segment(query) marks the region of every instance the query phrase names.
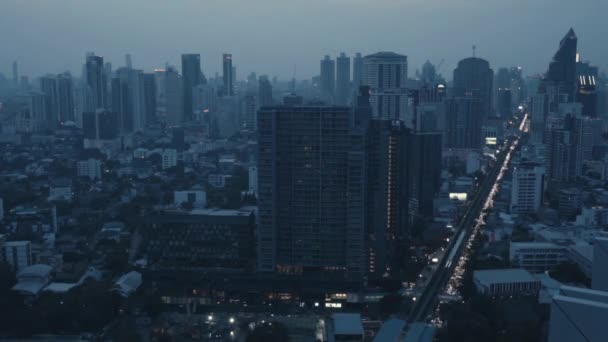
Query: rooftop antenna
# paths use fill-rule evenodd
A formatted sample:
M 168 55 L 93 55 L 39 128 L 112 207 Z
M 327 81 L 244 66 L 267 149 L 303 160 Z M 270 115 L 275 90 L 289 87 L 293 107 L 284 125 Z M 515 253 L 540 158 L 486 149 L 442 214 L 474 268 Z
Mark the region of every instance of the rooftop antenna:
M 473 45 L 472 47 L 473 57 L 476 57 L 476 45 Z

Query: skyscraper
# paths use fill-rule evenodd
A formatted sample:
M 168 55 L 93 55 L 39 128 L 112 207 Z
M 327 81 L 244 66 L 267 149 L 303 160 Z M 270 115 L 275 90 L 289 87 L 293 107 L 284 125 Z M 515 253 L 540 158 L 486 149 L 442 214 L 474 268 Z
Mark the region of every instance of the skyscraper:
M 492 107 L 492 103 L 493 82 L 494 74 L 487 61 L 483 59 L 475 57 L 470 57 L 460 61 L 454 72 L 453 80 L 454 96 L 458 97 L 471 96 L 479 99 L 481 103 L 481 115 L 480 120 L 493 115 Z
M 301 106 L 265 107 L 258 112 L 258 147 L 259 151 L 258 168 L 259 208 L 258 251 L 258 270 L 293 274 L 335 276 L 350 279 L 361 279 L 364 271 L 363 200 L 363 144 L 353 145 L 351 139 L 351 110 L 347 107 Z
M 408 220 L 407 224 L 412 228 L 418 223 L 433 216 L 434 200 L 440 188 L 441 182 L 442 150 L 442 132 L 434 131 L 419 132 L 413 131 L 408 135 L 407 142 L 407 172 L 408 178 L 407 182 L 408 188 L 407 194 L 408 204 Z
M 85 72 L 84 76 L 85 82 L 85 111 L 93 112 L 99 109 L 106 108 L 108 102 L 107 97 L 107 82 L 104 64 L 103 57 L 94 55 L 94 53 L 89 53 L 86 57 Z
M 273 100 L 272 85 L 269 80 L 267 76 L 260 76 L 258 83 L 258 103 L 259 107 L 272 106 L 273 104 Z
M 350 85 L 350 58 L 345 55 L 345 53 L 341 53 L 339 57 L 336 60 L 336 98 L 335 102 L 339 105 L 344 105 L 348 104 L 351 96 Z
M 145 109 L 144 84 L 143 71 L 126 68 L 120 68 L 116 70 L 116 76 L 112 81 L 112 111 L 118 115 L 120 131 L 122 133 L 130 133 L 138 131 L 144 128 L 146 114 Z
M 364 62 L 361 53 L 356 53 L 355 57 L 353 59 L 353 73 L 352 77 L 353 81 L 353 88 L 357 91 L 362 84 L 363 86 L 364 72 Z
M 117 113 L 101 109 L 94 112 L 87 112 L 83 113 L 83 131 L 85 139 L 94 140 L 108 140 L 117 139 L 119 131 Z
M 143 92 L 144 90 L 143 98 L 144 106 L 145 124 L 147 125 L 156 122 L 157 119 L 156 116 L 157 107 L 156 102 L 156 84 L 155 75 L 152 73 L 144 73 L 143 76 Z
M 542 165 L 532 162 L 522 162 L 515 165 L 513 169 L 513 179 L 511 189 L 511 195 L 510 212 L 514 214 L 534 214 L 541 207 L 543 198 L 545 169 Z
M 571 101 L 573 99 L 575 90 L 576 63 L 577 47 L 577 36 L 571 27 L 570 29 L 562 39 L 558 49 L 550 63 L 549 67 L 542 84 L 546 92 L 551 92 L 550 87 L 555 92 L 559 94 L 566 94 Z
M 59 100 L 58 121 L 63 124 L 68 121 L 75 121 L 75 111 L 74 94 L 73 83 L 71 75 L 67 72 L 57 75 L 57 84 Z
M 393 52 L 379 52 L 364 57 L 364 85 L 370 86 L 371 94 L 370 100 L 374 117 L 379 118 L 395 120 L 400 119 L 405 119 L 407 111 L 408 99 L 408 92 L 406 86 L 408 72 L 407 57 Z
M 57 78 L 52 75 L 48 75 L 40 78 L 40 90 L 44 93 L 45 99 L 45 111 L 46 117 L 45 119 L 47 128 L 54 129 L 57 125 L 59 121 L 59 103 L 60 99 L 58 89 Z
M 224 53 L 223 56 L 223 84 L 224 88 L 223 91 L 223 95 L 228 96 L 234 96 L 234 70 L 232 64 L 232 54 Z
M 407 193 L 408 187 L 407 166 L 408 162 L 407 140 L 408 130 L 401 121 L 381 119 L 372 119 L 367 130 L 367 145 L 366 158 L 367 162 L 366 187 L 366 201 L 365 208 L 366 212 L 367 270 L 371 277 L 380 277 L 387 271 L 396 252 L 398 242 L 406 235 L 407 219 Z
M 466 97 L 459 97 L 447 99 L 445 103 L 446 109 L 446 133 L 445 131 L 446 142 L 445 146 L 451 148 L 480 148 L 482 143 L 481 127 L 482 125 L 482 102 L 477 98 L 470 96 Z
M 192 95 L 192 88 L 200 84 L 201 82 L 201 77 L 200 54 L 182 54 L 182 94 L 183 100 L 182 104 L 183 114 L 181 121 L 191 121 L 193 116 Z
M 330 58 L 327 54 L 320 62 L 320 87 L 321 95 L 322 99 L 328 103 L 332 104 L 334 100 L 335 80 L 335 61 Z

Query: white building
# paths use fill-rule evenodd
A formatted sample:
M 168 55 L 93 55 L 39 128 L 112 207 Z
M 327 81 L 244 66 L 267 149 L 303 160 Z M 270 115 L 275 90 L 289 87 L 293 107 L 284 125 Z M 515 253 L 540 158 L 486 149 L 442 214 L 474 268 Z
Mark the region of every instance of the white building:
M 161 155 L 162 167 L 163 170 L 173 167 L 177 166 L 177 150 L 173 149 L 164 149 Z
M 250 166 L 248 172 L 248 189 L 249 193 L 256 194 L 257 194 L 258 190 L 258 175 L 257 166 Z
M 101 161 L 96 159 L 86 159 L 88 160 L 77 161 L 77 176 L 82 177 L 87 177 L 92 180 L 101 179 Z
M 581 288 L 566 286 L 562 286 L 558 294 L 554 296 L 551 305 L 548 342 L 601 342 L 606 341 L 606 324 L 608 321 L 608 292 L 592 290 Z
M 189 190 L 185 191 L 174 191 L 174 205 L 180 206 L 184 203 L 191 203 L 194 208 L 205 208 L 207 204 L 207 199 L 206 192 L 201 190 Z
M 595 290 L 608 291 L 608 238 L 604 237 L 599 237 L 595 239 L 593 246 L 592 281 L 592 288 Z
M 482 270 L 474 271 L 473 280 L 476 288 L 478 292 L 486 296 L 502 296 L 525 295 L 537 295 L 541 287 L 541 282 L 530 274 L 527 270 L 521 269 L 497 269 L 495 270 Z
M 377 118 L 392 119 L 403 119 L 410 128 L 411 126 L 411 121 L 407 120 L 408 98 L 408 92 L 406 85 L 408 74 L 408 69 L 407 56 L 402 55 L 392 52 L 379 52 L 364 57 L 364 80 L 363 84 L 370 86 L 371 95 L 370 99 L 373 116 Z
M 513 177 L 511 191 L 511 197 L 510 212 L 516 214 L 524 214 L 535 213 L 540 207 L 542 203 L 543 193 L 543 187 L 545 171 L 544 167 L 535 163 L 520 163 L 515 166 L 513 172 Z
M 510 256 L 511 262 L 531 272 L 543 272 L 551 268 L 556 265 L 567 261 L 567 248 L 553 243 L 541 242 L 510 242 Z
M 3 243 L 5 244 L 2 247 L 2 255 L 4 260 L 12 267 L 15 272 L 18 272 L 23 269 L 31 265 L 32 265 L 31 245 L 30 241 L 11 241 Z

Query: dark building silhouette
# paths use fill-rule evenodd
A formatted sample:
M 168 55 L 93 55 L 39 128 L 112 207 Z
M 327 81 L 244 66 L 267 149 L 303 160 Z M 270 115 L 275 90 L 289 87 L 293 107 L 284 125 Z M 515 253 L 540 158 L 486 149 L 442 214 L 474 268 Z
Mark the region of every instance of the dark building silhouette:
M 322 99 L 328 103 L 333 103 L 334 99 L 334 95 L 336 76 L 336 66 L 335 61 L 330 58 L 330 56 L 325 56 L 320 62 L 320 88 Z
M 83 131 L 85 139 L 98 140 L 111 140 L 118 137 L 118 115 L 114 112 L 103 110 L 99 110 L 95 112 L 87 112 L 83 113 Z
M 413 228 L 417 223 L 433 216 L 433 202 L 440 188 L 442 159 L 442 132 L 410 132 L 407 143 L 408 191 L 408 225 Z
M 223 87 L 224 85 L 223 91 L 223 95 L 228 96 L 233 96 L 234 94 L 235 70 L 232 64 L 232 54 L 225 53 L 223 56 Z
M 572 27 L 562 39 L 558 49 L 549 65 L 549 67 L 541 86 L 545 92 L 561 94 L 566 94 L 571 101 L 574 97 L 576 82 L 575 78 L 576 74 L 577 37 Z
M 192 120 L 193 114 L 193 88 L 202 82 L 201 77 L 202 79 L 200 60 L 200 54 L 182 54 L 181 58 L 182 66 L 182 98 L 183 112 L 182 121 L 188 121 Z
M 258 270 L 262 272 L 276 271 L 280 273 L 353 279 L 360 280 L 365 271 L 364 232 L 364 146 L 362 136 L 354 139 L 351 133 L 351 110 L 347 107 L 313 106 L 283 106 L 279 107 L 262 107 L 258 114 L 258 204 L 259 208 L 258 251 Z
M 40 78 L 40 90 L 44 93 L 45 111 L 46 118 L 45 119 L 47 128 L 54 129 L 58 125 L 59 119 L 59 102 L 60 100 L 58 88 L 57 79 L 55 76 L 44 76 Z
M 272 85 L 269 80 L 267 76 L 260 76 L 258 83 L 258 101 L 259 107 L 272 106 L 274 101 L 273 100 L 273 94 Z
M 157 115 L 157 102 L 156 104 L 157 93 L 155 75 L 152 73 L 144 73 L 143 76 L 143 92 L 144 90 L 143 98 L 144 106 L 145 124 L 151 124 L 157 121 L 156 113 Z
M 356 91 L 362 84 L 363 86 L 364 70 L 364 61 L 362 56 L 361 53 L 356 53 L 355 57 L 353 59 L 353 76 L 352 74 L 353 86 Z
M 337 57 L 336 62 L 336 79 L 335 100 L 336 104 L 341 105 L 347 105 L 349 101 L 351 92 L 350 89 L 350 58 L 345 55 L 345 53 L 341 53 L 339 57 Z
M 470 96 L 466 97 L 458 97 L 445 100 L 446 120 L 446 130 L 445 134 L 446 140 L 445 146 L 451 148 L 480 148 L 482 141 L 481 127 L 482 125 L 482 114 L 484 103 L 477 97 Z
M 108 94 L 107 79 L 104 67 L 104 62 L 103 57 L 92 54 L 88 54 L 86 57 L 85 72 L 85 110 L 91 112 L 101 108 L 106 108 L 108 101 Z
M 493 80 L 494 74 L 488 62 L 483 59 L 475 57 L 470 57 L 460 61 L 457 67 L 454 71 L 453 81 L 454 97 L 473 97 L 479 99 L 480 103 L 481 117 L 482 120 L 493 114 L 492 105 Z
M 58 101 L 58 119 L 60 123 L 64 123 L 70 121 L 74 122 L 75 118 L 74 92 L 73 85 L 73 81 L 71 76 L 68 72 L 57 75 Z

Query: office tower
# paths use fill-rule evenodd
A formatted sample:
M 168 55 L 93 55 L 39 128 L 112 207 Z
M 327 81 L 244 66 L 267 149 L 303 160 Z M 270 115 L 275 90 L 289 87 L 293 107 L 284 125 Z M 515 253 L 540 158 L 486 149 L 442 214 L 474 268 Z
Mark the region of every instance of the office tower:
M 434 200 L 440 188 L 442 159 L 442 132 L 432 131 L 424 132 L 409 132 L 407 139 L 407 159 L 408 189 L 407 193 L 408 199 L 408 226 L 415 227 L 416 223 L 432 218 L 433 214 L 433 206 Z
M 201 77 L 200 54 L 182 54 L 182 92 L 183 100 L 182 105 L 183 113 L 181 121 L 191 121 L 193 116 L 192 99 L 192 88 L 200 84 L 201 82 Z
M 577 154 L 577 142 L 576 131 L 574 125 L 575 120 L 569 116 L 548 129 L 546 157 L 547 172 L 547 176 L 550 181 L 558 182 L 567 182 L 574 181 L 581 173 L 579 166 Z
M 407 56 L 400 55 L 392 52 L 379 52 L 364 57 L 364 85 L 370 86 L 371 94 L 370 100 L 374 118 L 378 118 L 396 120 L 405 118 L 408 104 L 408 91 L 406 88 L 406 84 L 408 72 Z
M 137 110 L 138 94 L 136 93 L 139 86 L 139 77 L 131 69 L 125 68 L 120 68 L 116 70 L 116 76 L 112 81 L 112 111 L 118 115 L 118 125 L 120 133 L 123 134 L 131 133 L 137 130 L 139 113 Z
M 362 56 L 361 53 L 356 53 L 355 57 L 353 59 L 353 77 L 352 75 L 353 82 L 353 86 L 356 92 L 363 83 L 364 75 L 364 61 Z
M 193 89 L 193 105 L 195 117 L 197 120 L 206 114 L 210 113 L 214 113 L 217 109 L 217 105 L 218 99 L 217 89 L 214 85 L 208 84 L 200 84 Z
M 445 132 L 445 104 L 444 100 L 446 95 L 446 90 L 444 85 L 424 85 L 417 92 L 418 99 L 415 108 L 415 131 L 422 132 L 440 131 L 443 135 Z
M 250 132 L 255 132 L 257 123 L 257 108 L 258 110 L 257 100 L 256 96 L 252 94 L 247 94 L 242 97 L 241 104 L 241 115 L 240 124 L 241 128 L 246 130 Z
M 579 75 L 577 81 L 577 87 L 575 97 L 575 101 L 582 104 L 582 115 L 588 117 L 598 117 L 598 98 L 596 81 L 596 77 L 592 75 Z
M 364 154 L 361 138 L 354 145 L 350 135 L 351 113 L 348 107 L 303 106 L 285 107 L 263 107 L 258 114 L 258 185 L 259 189 L 258 270 L 263 272 L 276 271 L 283 273 L 309 275 L 342 276 L 359 281 L 364 274 L 363 197 Z
M 582 170 L 582 163 L 588 160 L 592 160 L 592 152 L 594 147 L 602 145 L 603 141 L 602 135 L 603 131 L 602 124 L 602 119 L 589 117 L 578 117 L 573 120 L 575 120 L 574 125 L 577 147 L 577 162 Z
M 366 187 L 366 238 L 368 242 L 367 251 L 367 272 L 373 277 L 380 277 L 386 272 L 396 251 L 398 242 L 406 236 L 407 210 L 407 192 L 408 188 L 407 165 L 408 161 L 407 148 L 407 138 L 408 130 L 401 121 L 397 121 L 382 119 L 372 119 L 367 129 L 367 149 L 366 154 L 367 164 Z
M 341 105 L 345 105 L 349 102 L 350 98 L 350 58 L 345 55 L 345 53 L 341 53 L 339 57 L 337 57 L 336 62 L 336 79 L 335 100 L 336 104 Z
M 530 142 L 537 145 L 542 144 L 545 140 L 545 131 L 546 119 L 548 115 L 548 109 L 549 107 L 547 94 L 541 93 L 537 93 L 531 96 L 530 125 L 530 132 L 531 130 Z
M 562 39 L 558 49 L 550 63 L 548 70 L 541 84 L 543 91 L 549 93 L 566 94 L 569 100 L 574 99 L 575 87 L 577 44 L 577 38 L 572 27 Z
M 483 104 L 479 98 L 468 96 L 470 97 L 458 97 L 445 100 L 446 112 L 446 130 L 445 132 L 446 142 L 445 146 L 451 148 L 480 148 L 482 143 L 482 138 L 481 133 Z
M 58 119 L 60 124 L 70 121 L 75 122 L 75 107 L 74 94 L 73 83 L 71 75 L 67 72 L 57 75 L 58 103 Z
M 327 54 L 320 62 L 320 84 L 321 98 L 328 103 L 332 104 L 334 100 L 335 80 L 335 61 L 330 58 Z
M 548 335 L 548 342 L 594 342 L 604 341 L 606 336 L 606 317 L 608 317 L 608 292 L 585 289 L 580 287 L 562 286 L 556 294 L 552 297 Z
M 18 62 L 16 61 L 14 61 L 12 65 L 12 69 L 13 85 L 16 87 L 18 87 L 19 83 L 19 77 L 18 66 Z
M 428 60 L 423 64 L 422 69 L 420 76 L 420 80 L 425 84 L 435 84 L 437 80 L 437 72 L 435 66 Z
M 369 123 L 372 118 L 372 110 L 370 100 L 370 90 L 369 86 L 359 86 L 357 95 L 354 102 L 353 106 L 352 125 L 353 129 L 357 131 L 364 132 L 367 130 Z
M 85 72 L 84 76 L 85 84 L 85 106 L 84 110 L 91 112 L 101 108 L 102 109 L 107 107 L 107 80 L 104 65 L 103 57 L 94 55 L 93 53 L 89 53 L 86 57 Z
M 273 100 L 273 93 L 272 86 L 267 76 L 260 76 L 258 84 L 258 99 L 259 107 L 272 106 L 274 101 Z
M 513 177 L 511 189 L 511 198 L 510 209 L 511 213 L 520 215 L 525 214 L 535 214 L 542 204 L 544 189 L 544 184 L 545 168 L 539 163 L 527 162 L 521 162 L 515 165 L 513 171 Z
M 232 64 L 232 54 L 224 53 L 222 58 L 223 72 L 223 96 L 234 96 L 234 70 Z
M 46 116 L 45 119 L 47 128 L 52 129 L 56 128 L 59 122 L 59 103 L 60 99 L 58 90 L 58 86 L 56 77 L 51 75 L 47 75 L 40 78 L 40 89 L 44 94 L 45 100 L 45 112 Z
M 183 112 L 182 108 L 184 101 L 182 94 L 182 79 L 175 68 L 167 65 L 165 68 L 157 69 L 155 70 L 155 74 L 157 89 L 157 112 L 160 120 L 161 118 L 170 126 L 179 125 L 183 117 Z
M 145 124 L 148 125 L 156 122 L 157 120 L 156 116 L 157 112 L 157 105 L 156 101 L 157 97 L 156 90 L 156 84 L 155 75 L 152 73 L 143 73 L 143 96 L 145 119 Z
M 453 74 L 453 80 L 454 96 L 457 97 L 471 96 L 479 99 L 481 106 L 481 120 L 493 115 L 492 106 L 492 102 L 493 80 L 494 74 L 488 62 L 483 59 L 475 57 L 470 57 L 460 61 Z
M 511 113 L 512 98 L 511 87 L 511 76 L 510 71 L 506 68 L 499 68 L 495 78 L 495 102 L 496 100 L 495 106 L 498 116 L 508 117 Z

